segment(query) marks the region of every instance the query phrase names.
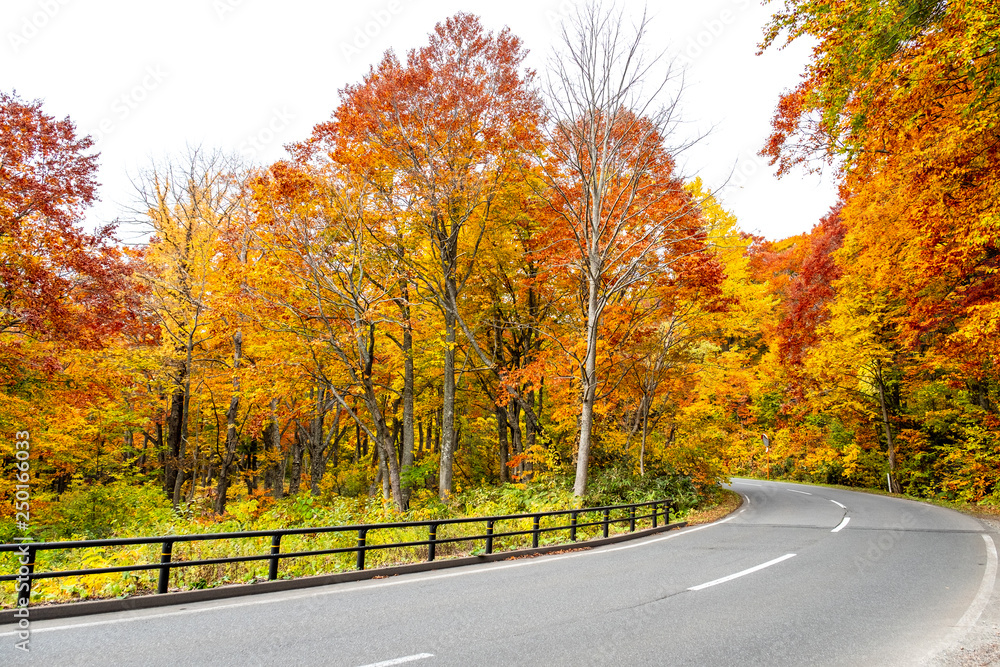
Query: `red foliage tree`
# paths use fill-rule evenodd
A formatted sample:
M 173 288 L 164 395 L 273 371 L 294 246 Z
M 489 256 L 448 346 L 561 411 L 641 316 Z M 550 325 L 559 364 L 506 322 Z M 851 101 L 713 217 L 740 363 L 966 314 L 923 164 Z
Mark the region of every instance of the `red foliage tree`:
M 89 234 L 78 226 L 82 211 L 95 200 L 97 156 L 85 154 L 93 146 L 90 137 L 77 137 L 73 122 L 68 118 L 58 121 L 42 111 L 42 101 L 24 102 L 15 94 L 0 93 L 0 334 L 20 335 L 42 340 L 61 340 L 85 347 L 99 347 L 105 337 L 134 322 L 135 291 L 129 283 L 130 266 L 121 248 L 116 247 L 111 224 Z

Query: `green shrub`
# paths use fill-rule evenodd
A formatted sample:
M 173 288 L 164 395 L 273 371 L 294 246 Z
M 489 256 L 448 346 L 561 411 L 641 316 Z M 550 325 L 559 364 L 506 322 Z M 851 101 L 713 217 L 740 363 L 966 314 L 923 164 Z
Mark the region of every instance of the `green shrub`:
M 152 485 L 138 486 L 121 481 L 104 484 L 75 483 L 54 502 L 48 504 L 45 512 L 32 517 L 37 533 L 47 540 L 72 538 L 101 539 L 116 536 L 135 534 L 145 534 L 151 525 L 170 522 L 173 516 L 171 505 L 160 489 Z

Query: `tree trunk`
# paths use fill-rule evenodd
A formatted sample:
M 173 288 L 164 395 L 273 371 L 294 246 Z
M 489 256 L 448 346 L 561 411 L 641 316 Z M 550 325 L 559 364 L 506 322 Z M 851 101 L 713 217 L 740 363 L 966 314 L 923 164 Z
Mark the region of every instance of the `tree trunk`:
M 878 389 L 882 420 L 885 435 L 887 442 L 887 453 L 889 469 L 889 489 L 891 493 L 901 493 L 901 488 L 895 476 L 896 464 L 896 460 L 894 442 L 885 393 L 885 386 L 884 377 L 881 364 L 877 364 L 876 369 L 875 378 Z
M 255 438 L 250 441 L 245 463 L 245 469 L 248 474 L 245 477 L 248 495 L 251 495 L 257 491 L 259 483 L 258 470 L 258 443 Z
M 167 450 L 165 460 L 165 470 L 164 491 L 166 495 L 172 496 L 180 465 L 181 437 L 181 424 L 184 420 L 184 394 L 183 385 L 177 387 L 171 397 L 171 405 L 166 419 L 167 433 Z
M 291 456 L 292 457 L 288 495 L 293 496 L 298 494 L 300 489 L 303 459 L 305 448 L 304 440 L 307 436 L 303 433 L 304 429 L 296 421 L 295 428 L 295 437 L 293 441 Z
M 271 403 L 271 412 L 270 419 L 265 426 L 262 435 L 263 447 L 268 464 L 263 476 L 265 488 L 270 489 L 273 498 L 277 500 L 282 498 L 284 494 L 284 469 L 286 460 L 281 450 L 281 434 L 276 416 L 277 404 L 277 399 L 273 399 Z
M 374 497 L 376 492 L 380 486 L 383 476 L 383 469 L 384 467 L 381 463 L 381 459 L 377 456 L 378 452 L 376 452 L 376 462 L 374 462 L 376 474 L 374 479 L 368 490 L 368 497 Z
M 224 513 L 227 500 L 227 495 L 231 480 L 231 469 L 236 456 L 239 440 L 239 433 L 237 429 L 237 419 L 240 401 L 239 397 L 240 389 L 239 370 L 242 357 L 242 333 L 238 331 L 233 334 L 233 392 L 226 416 L 227 427 L 224 451 L 220 461 L 214 508 L 215 513 L 219 515 Z
M 414 430 L 415 421 L 414 412 L 414 369 L 412 327 L 411 311 L 409 301 L 409 288 L 406 278 L 400 278 L 399 285 L 401 298 L 399 304 L 403 326 L 402 347 L 402 352 L 404 360 L 404 380 L 402 392 L 403 413 L 402 428 L 402 446 L 400 472 L 401 476 L 405 476 L 407 471 L 414 465 L 414 447 L 415 443 Z M 402 509 L 407 509 L 412 489 L 405 485 L 401 492 L 403 504 Z M 406 251 L 401 238 L 398 243 L 397 252 L 401 254 Z
M 370 381 L 365 383 L 365 400 L 374 428 L 375 447 L 379 457 L 379 466 L 385 466 L 385 474 L 383 478 L 388 487 L 388 491 L 384 494 L 386 501 L 391 497 L 398 510 L 403 508 L 403 501 L 400 483 L 400 468 L 393 441 L 392 433 L 386 423 L 384 414 L 379 407 L 373 386 Z
M 508 429 L 510 435 L 512 452 L 514 456 L 519 457 L 524 453 L 522 434 L 520 424 L 520 406 L 516 398 L 508 404 L 505 411 L 507 418 Z M 516 467 L 519 482 L 521 477 L 524 472 L 524 463 L 523 458 L 518 458 L 518 463 Z
M 501 483 L 507 483 L 509 480 L 509 468 L 508 464 L 509 460 L 508 449 L 508 432 L 506 407 L 497 405 L 495 408 L 495 414 L 497 422 L 499 458 L 500 464 L 500 479 Z
M 154 425 L 154 435 L 150 442 L 152 445 L 152 450 L 156 456 L 158 462 L 162 462 L 164 439 L 164 424 L 160 421 L 156 421 Z M 161 466 L 161 473 L 158 480 L 163 484 L 166 476 L 166 466 Z M 149 437 L 144 430 L 144 439 Z
M 648 430 L 648 418 L 649 410 L 647 406 L 643 413 L 642 428 L 642 433 L 639 459 L 640 467 L 640 476 L 644 476 L 644 462 Z
M 442 500 L 446 500 L 451 493 L 453 486 L 453 474 L 455 439 L 454 423 L 455 395 L 456 391 L 455 370 L 456 317 L 446 309 L 445 315 L 446 335 L 446 347 L 444 355 L 443 399 L 441 422 L 439 476 L 439 495 Z
M 415 446 L 414 387 L 414 367 L 412 347 L 412 335 L 408 323 L 404 334 L 404 352 L 405 358 L 404 369 L 403 406 L 402 444 L 401 475 L 405 475 L 414 464 L 415 456 Z M 407 485 L 402 489 L 403 509 L 407 509 L 412 489 Z
M 391 495 L 391 483 L 387 468 L 387 459 L 386 454 L 381 448 L 379 451 L 379 468 L 381 480 L 382 498 L 384 502 L 389 502 Z
M 310 395 L 313 399 L 314 411 L 311 419 L 307 438 L 305 442 L 310 461 L 309 471 L 310 477 L 310 491 L 315 495 L 319 493 L 319 484 L 325 471 L 327 460 L 327 449 L 330 442 L 326 439 L 325 420 L 327 409 L 327 392 L 324 385 L 310 389 Z
M 333 421 L 328 432 L 324 433 L 322 420 L 318 422 L 316 434 L 320 439 L 321 446 L 310 448 L 310 485 L 311 491 L 315 496 L 320 493 L 320 483 L 326 471 L 330 457 L 334 458 L 334 465 L 336 465 L 336 454 L 342 440 L 346 435 L 350 427 L 349 423 L 341 429 L 341 410 L 339 406 L 334 413 Z M 323 392 L 322 397 L 325 402 L 328 398 L 327 393 Z
M 193 359 L 194 337 L 194 330 L 188 333 L 186 348 L 186 356 L 184 368 L 183 397 L 183 405 L 182 418 L 180 424 L 180 440 L 178 454 L 178 474 L 175 480 L 172 500 L 175 507 L 180 505 L 181 493 L 186 474 L 184 462 L 188 437 L 188 426 L 190 410 L 191 388 L 191 374 Z
M 589 279 L 589 289 L 586 336 L 587 347 L 584 367 L 581 374 L 581 399 L 580 436 L 577 457 L 576 476 L 574 486 L 574 495 L 581 497 L 585 495 L 587 486 L 589 457 L 592 437 L 593 418 L 596 393 L 596 359 L 598 328 L 599 319 L 597 297 L 597 284 L 595 280 Z
M 355 464 L 360 463 L 362 455 L 361 452 L 361 443 L 362 433 L 360 424 L 356 423 L 355 426 L 355 447 L 354 458 L 353 460 Z
M 310 491 L 315 496 L 320 494 L 320 489 L 319 485 L 325 472 L 327 460 L 327 457 L 322 454 L 315 454 L 310 452 Z
M 524 416 L 525 431 L 524 442 L 524 452 L 530 452 L 534 446 L 536 441 L 537 427 L 537 421 L 533 410 L 534 400 L 534 391 L 527 393 L 527 398 L 521 404 L 522 409 Z M 524 474 L 529 482 L 533 472 L 533 463 L 527 459 L 524 463 Z

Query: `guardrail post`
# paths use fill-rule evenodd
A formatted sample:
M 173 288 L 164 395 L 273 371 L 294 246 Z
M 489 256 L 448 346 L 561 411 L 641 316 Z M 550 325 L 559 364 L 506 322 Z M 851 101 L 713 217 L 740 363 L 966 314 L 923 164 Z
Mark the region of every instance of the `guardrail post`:
M 610 510 L 606 508 L 603 512 L 603 537 L 607 538 L 609 534 L 609 516 Z
M 664 510 L 664 519 L 665 525 L 669 525 L 670 521 L 670 513 L 673 508 L 672 504 L 666 504 Z
M 539 544 L 539 540 L 540 516 L 536 515 L 533 518 L 533 529 L 532 540 L 532 548 L 537 548 Z
M 357 570 L 364 570 L 365 568 L 366 541 L 367 529 L 358 529 L 357 552 Z
M 279 564 L 279 558 L 273 557 L 270 559 L 268 578 L 273 581 L 277 579 Z M 280 552 L 280 548 L 281 534 L 277 534 L 272 536 L 270 553 L 272 556 L 277 556 Z
M 651 507 L 652 507 L 652 528 L 657 528 L 657 523 L 658 503 L 653 503 Z
M 574 510 L 571 514 L 570 536 L 570 540 L 574 542 L 577 540 L 577 522 L 578 512 Z
M 164 594 L 168 592 L 169 579 L 170 575 L 170 569 L 167 565 L 171 562 L 173 540 L 163 541 L 162 546 L 159 573 L 158 587 L 157 594 Z
M 634 532 L 636 527 L 636 509 L 633 505 L 630 509 L 630 532 Z
M 490 520 L 491 521 L 487 521 L 485 553 L 488 554 L 493 554 L 493 543 L 494 521 Z
M 428 562 L 434 561 L 436 554 L 437 525 L 437 524 L 433 522 L 430 526 L 429 533 L 428 558 Z
M 33 582 L 33 574 L 35 566 L 36 554 L 36 547 L 28 547 L 27 557 L 28 561 L 24 566 L 27 572 L 23 579 L 19 576 L 15 590 L 20 586 L 20 583 L 26 579 L 27 589 L 20 594 L 16 594 L 15 607 L 28 607 L 30 603 L 31 590 Z

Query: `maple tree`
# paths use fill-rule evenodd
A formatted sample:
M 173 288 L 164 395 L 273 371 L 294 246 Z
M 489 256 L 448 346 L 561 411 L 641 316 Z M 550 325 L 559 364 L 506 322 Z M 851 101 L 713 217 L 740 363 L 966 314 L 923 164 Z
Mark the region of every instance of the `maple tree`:
M 86 154 L 93 144 L 88 137 L 78 138 L 71 119 L 57 120 L 43 112 L 40 101 L 25 102 L 15 95 L 0 92 L 0 254 L 0 332 L 49 340 L 70 341 L 88 347 L 101 346 L 102 339 L 136 323 L 127 316 L 129 309 L 120 307 L 123 300 L 133 305 L 127 280 L 131 269 L 123 250 L 115 245 L 113 224 L 87 234 L 80 226 L 82 212 L 95 198 L 96 155 Z

